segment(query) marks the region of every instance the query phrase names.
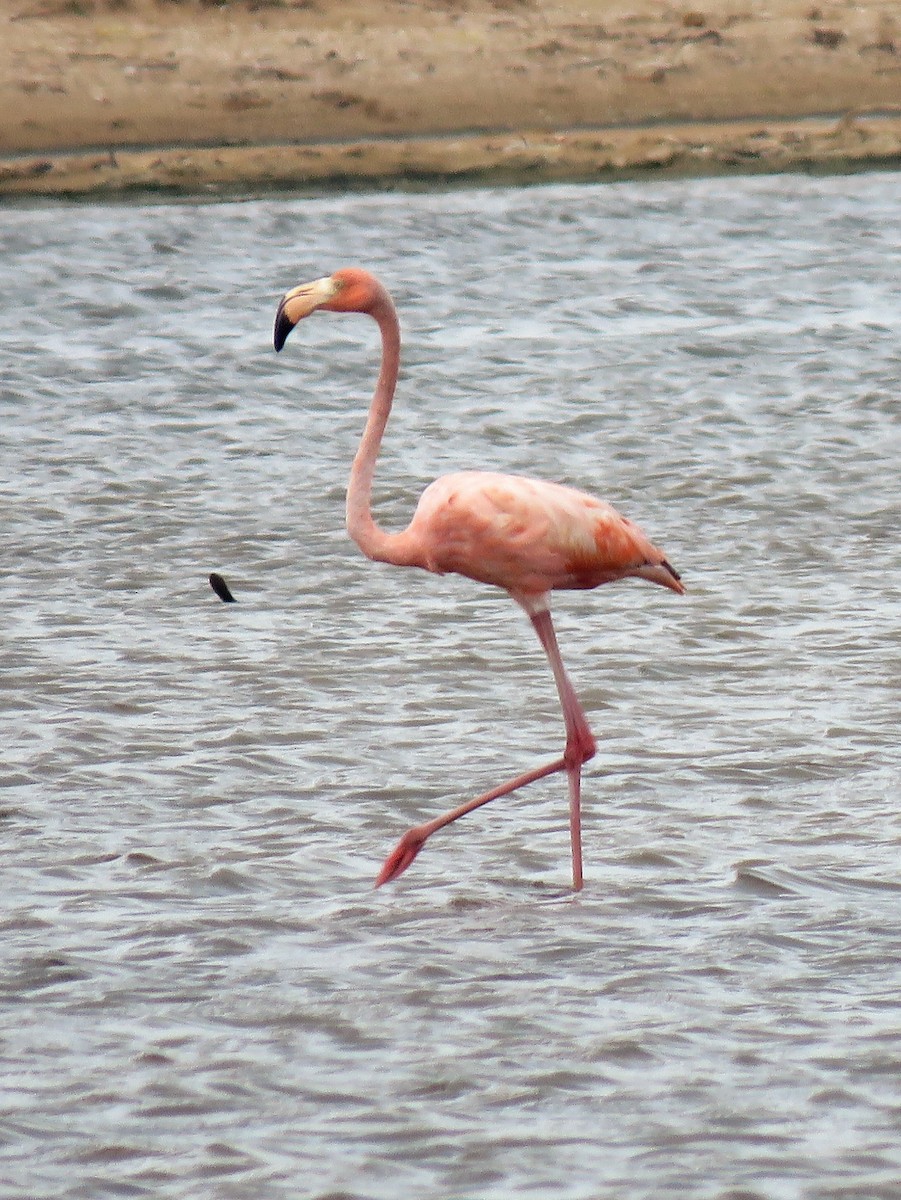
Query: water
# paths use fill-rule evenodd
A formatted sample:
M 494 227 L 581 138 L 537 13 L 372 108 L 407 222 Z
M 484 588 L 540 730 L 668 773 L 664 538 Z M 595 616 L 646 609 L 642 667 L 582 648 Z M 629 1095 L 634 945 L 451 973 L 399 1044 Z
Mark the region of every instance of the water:
M 3 1197 L 427 1200 L 896 1197 L 901 1187 L 899 1025 L 899 578 L 898 514 L 901 178 L 880 174 L 831 179 L 777 178 L 176 205 L 10 207 L 3 211 L 0 411 L 3 857 L 0 1175 Z M 478 465 L 557 478 L 605 496 L 642 524 L 685 576 L 686 598 L 633 582 L 557 599 L 558 637 L 601 744 L 585 781 L 586 891 L 570 896 L 564 782 L 550 778 L 438 835 L 399 883 L 372 891 L 380 860 L 407 826 L 559 752 L 562 728 L 550 675 L 523 614 L 489 588 L 368 564 L 342 531 L 344 483 L 375 372 L 376 330 L 362 318 L 313 317 L 276 358 L 270 343 L 275 302 L 287 287 L 353 261 L 375 268 L 395 291 L 405 330 L 405 370 L 377 481 L 379 518 L 402 527 L 421 488 L 440 471 Z M 240 602 L 221 605 L 206 580 L 221 570 Z

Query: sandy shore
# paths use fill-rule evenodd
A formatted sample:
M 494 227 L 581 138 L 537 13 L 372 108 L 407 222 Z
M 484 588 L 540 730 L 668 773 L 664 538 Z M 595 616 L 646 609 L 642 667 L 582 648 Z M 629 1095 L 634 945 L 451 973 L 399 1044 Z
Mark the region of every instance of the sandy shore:
M 460 178 L 591 178 L 644 171 L 688 172 L 901 162 L 901 0 L 832 3 L 722 0 L 710 5 L 642 0 L 289 0 L 267 4 L 240 0 L 221 6 L 149 0 L 0 0 L 0 194 L 74 194 L 152 187 L 184 190 Z

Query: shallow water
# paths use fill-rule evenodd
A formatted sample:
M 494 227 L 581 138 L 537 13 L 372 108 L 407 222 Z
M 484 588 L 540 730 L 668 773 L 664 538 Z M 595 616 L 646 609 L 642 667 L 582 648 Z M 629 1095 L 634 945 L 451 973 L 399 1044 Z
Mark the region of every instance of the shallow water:
M 189 205 L 33 205 L 3 211 L 0 408 L 3 891 L 0 1177 L 3 1197 L 369 1198 L 896 1198 L 901 1187 L 899 1016 L 899 579 L 898 517 L 901 176 L 883 174 L 827 179 L 789 177 Z M 343 533 L 343 487 L 375 372 L 376 332 L 363 318 L 318 317 L 298 329 L 280 358 L 270 350 L 274 305 L 285 288 L 352 261 L 370 265 L 393 288 L 405 330 L 405 369 L 377 480 L 378 516 L 400 528 L 424 485 L 441 471 L 479 465 L 559 479 L 610 498 L 664 547 L 690 589 L 685 599 L 635 582 L 557 598 L 560 644 L 600 742 L 585 779 L 586 890 L 569 894 L 565 782 L 552 777 L 436 836 L 401 882 L 372 891 L 380 861 L 406 827 L 560 751 L 561 726 L 553 684 L 527 621 L 506 598 L 471 583 L 368 564 Z M 206 583 L 211 569 L 225 574 L 239 602 L 223 606 Z

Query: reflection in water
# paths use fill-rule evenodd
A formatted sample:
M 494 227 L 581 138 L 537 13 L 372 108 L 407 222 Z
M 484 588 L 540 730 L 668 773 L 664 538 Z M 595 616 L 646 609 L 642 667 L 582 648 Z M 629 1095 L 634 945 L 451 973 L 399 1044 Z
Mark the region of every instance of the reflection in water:
M 898 676 L 898 178 L 889 174 L 824 180 L 787 178 L 105 208 L 57 204 L 6 209 L 3 279 L 2 486 L 3 971 L 3 1183 L 8 1197 L 148 1195 L 239 1197 L 663 1196 L 890 1197 L 897 1187 Z M 557 599 L 561 647 L 601 743 L 585 779 L 586 892 L 566 892 L 566 794 L 554 778 L 439 835 L 400 884 L 372 892 L 378 862 L 402 829 L 555 752 L 562 738 L 553 685 L 526 623 L 505 597 L 463 581 L 377 567 L 362 558 L 343 532 L 343 487 L 373 381 L 377 346 L 368 322 L 309 324 L 299 365 L 270 352 L 272 307 L 287 286 L 356 260 L 381 273 L 398 299 L 407 344 L 400 389 L 376 480 L 377 514 L 389 529 L 403 526 L 424 483 L 446 470 L 483 466 L 557 479 L 607 497 L 668 547 L 690 590 L 685 602 L 629 583 Z M 239 603 L 223 605 L 209 588 L 210 571 L 225 577 Z

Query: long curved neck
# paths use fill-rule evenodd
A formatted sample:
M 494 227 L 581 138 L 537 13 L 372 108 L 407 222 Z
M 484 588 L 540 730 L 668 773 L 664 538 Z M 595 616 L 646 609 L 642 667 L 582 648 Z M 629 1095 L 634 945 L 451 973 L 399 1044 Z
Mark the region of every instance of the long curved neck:
M 383 291 L 368 311 L 379 326 L 382 342 L 381 365 L 364 432 L 351 469 L 346 500 L 346 519 L 348 532 L 364 554 L 377 561 L 408 562 L 400 544 L 404 538 L 404 534 L 390 534 L 378 527 L 371 513 L 371 493 L 377 457 L 390 412 L 398 376 L 400 359 L 400 328 L 395 308 L 387 292 Z

